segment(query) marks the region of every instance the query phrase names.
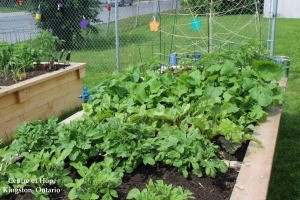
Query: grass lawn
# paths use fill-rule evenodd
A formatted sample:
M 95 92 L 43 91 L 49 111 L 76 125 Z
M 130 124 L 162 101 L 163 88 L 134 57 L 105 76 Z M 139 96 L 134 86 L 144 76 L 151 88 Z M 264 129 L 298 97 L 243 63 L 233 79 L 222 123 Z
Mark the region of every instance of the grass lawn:
M 300 123 L 300 59 L 299 55 L 300 51 L 300 19 L 278 19 L 276 35 L 276 42 L 275 51 L 276 55 L 285 55 L 290 57 L 291 61 L 291 69 L 286 91 L 286 101 L 283 107 L 283 112 L 281 117 L 280 128 L 277 142 L 275 155 L 271 180 L 268 197 L 271 200 L 284 200 L 282 199 L 293 200 L 300 199 Z

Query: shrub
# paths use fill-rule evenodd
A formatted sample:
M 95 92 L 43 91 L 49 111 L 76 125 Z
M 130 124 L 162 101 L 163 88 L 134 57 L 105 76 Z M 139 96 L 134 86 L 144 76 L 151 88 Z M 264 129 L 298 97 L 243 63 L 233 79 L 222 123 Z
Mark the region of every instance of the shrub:
M 99 0 L 68 0 L 60 1 L 56 0 L 54 1 L 35 1 L 36 9 L 40 4 L 40 8 L 42 12 L 42 17 L 38 24 L 39 28 L 51 30 L 54 35 L 65 41 L 65 48 L 74 48 L 75 42 L 76 41 L 81 38 L 81 31 L 80 22 L 83 18 L 83 15 L 90 23 L 98 22 L 97 16 L 99 12 L 100 4 Z M 89 29 L 95 32 L 97 30 L 90 24 Z M 63 2 L 62 6 L 59 7 L 59 3 Z

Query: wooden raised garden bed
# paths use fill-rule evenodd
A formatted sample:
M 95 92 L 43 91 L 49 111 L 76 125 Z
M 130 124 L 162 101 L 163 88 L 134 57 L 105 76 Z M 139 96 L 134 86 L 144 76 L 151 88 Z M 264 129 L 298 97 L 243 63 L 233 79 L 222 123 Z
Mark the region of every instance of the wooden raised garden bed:
M 259 147 L 256 143 L 251 141 L 248 146 L 247 151 L 240 169 L 230 200 L 244 200 L 248 199 L 263 200 L 267 199 L 270 178 L 271 176 L 272 167 L 276 144 L 279 127 L 280 120 L 282 112 L 282 106 L 279 107 L 270 107 L 268 111 L 269 116 L 266 121 L 260 125 L 254 135 L 262 142 L 264 146 L 263 148 Z M 280 82 L 280 86 L 285 90 L 287 82 L 287 77 Z
M 238 172 L 237 179 L 231 182 L 230 179 L 236 175 L 230 171 L 230 175 L 222 177 L 222 173 L 216 180 L 221 182 L 225 180 L 227 185 L 227 190 L 231 190 L 230 200 L 263 200 L 267 199 L 268 190 L 276 144 L 282 110 L 282 106 L 277 107 L 270 107 L 268 110 L 268 117 L 266 121 L 258 126 L 257 131 L 254 132 L 255 137 L 259 139 L 263 144 L 263 148 L 253 141 L 249 142 L 245 156 L 242 162 L 232 161 L 225 161 L 231 168 L 235 168 Z M 148 172 L 149 169 L 144 166 L 140 169 L 136 170 L 137 172 L 133 175 L 127 177 L 127 181 L 123 184 L 124 186 L 119 188 L 124 189 L 129 185 L 138 187 L 134 181 L 140 181 L 146 177 L 150 177 L 159 172 L 155 169 L 149 168 L 155 172 Z M 204 190 L 198 193 L 206 196 L 200 199 L 220 198 L 220 195 L 226 194 L 226 192 L 223 193 L 216 191 L 212 194 L 205 192 L 204 186 L 201 184 L 199 190 Z M 174 178 L 174 174 L 178 173 L 171 170 L 167 170 L 167 173 L 174 173 L 173 175 L 165 174 L 165 172 L 158 170 L 162 174 L 164 178 L 174 180 L 178 182 L 183 179 L 178 178 Z M 62 123 L 69 123 L 74 120 L 75 120 L 83 115 L 83 111 L 80 111 L 61 122 Z M 284 91 L 287 83 L 287 78 L 285 78 L 280 81 L 280 85 Z M 201 178 L 203 184 L 206 184 L 205 187 L 210 186 L 206 178 Z M 121 191 L 120 195 L 126 196 L 126 194 L 122 194 L 122 190 L 118 189 Z M 188 180 L 193 182 L 193 176 Z M 181 176 L 179 172 L 176 176 Z M 221 186 L 216 186 L 217 188 Z
M 85 71 L 86 63 L 72 63 L 69 67 L 41 75 L 15 84 L 10 86 L 0 86 L 0 139 L 7 140 L 11 138 L 11 134 L 16 128 L 21 123 L 34 120 L 38 118 L 42 119 L 46 119 L 54 115 L 58 115 L 65 111 L 73 108 L 81 104 L 81 101 L 78 97 L 82 91 L 81 79 L 85 76 Z

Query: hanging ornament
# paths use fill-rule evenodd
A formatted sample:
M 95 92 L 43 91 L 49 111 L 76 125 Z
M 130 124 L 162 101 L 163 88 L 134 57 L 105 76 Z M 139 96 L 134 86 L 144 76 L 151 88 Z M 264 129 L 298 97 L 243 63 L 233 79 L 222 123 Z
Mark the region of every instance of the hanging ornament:
M 159 23 L 158 21 L 157 23 L 155 16 L 153 16 L 153 21 L 150 22 L 150 30 L 153 31 L 158 31 Z
M 18 5 L 21 6 L 23 2 L 23 0 L 17 0 Z
M 57 6 L 57 10 L 62 11 L 64 10 L 64 4 L 61 2 L 59 2 Z
M 195 57 L 195 62 L 198 62 L 200 60 L 201 56 L 201 54 L 198 54 L 198 53 L 194 55 Z
M 40 9 L 40 4 L 38 7 L 38 10 L 36 11 L 35 18 L 37 20 L 41 20 L 42 12 Z
M 85 29 L 84 30 L 88 28 L 89 23 L 87 19 L 86 19 L 84 15 L 81 21 L 80 20 L 80 25 L 81 29 Z
M 192 29 L 197 31 L 198 30 L 199 30 L 202 24 L 202 20 L 198 18 L 193 18 L 190 20 L 192 27 Z
M 111 5 L 110 4 L 106 2 L 106 3 L 105 7 L 106 11 L 110 12 L 111 10 Z
M 172 53 L 172 55 L 171 53 L 169 57 L 170 65 L 173 66 L 177 66 L 178 64 L 178 59 L 177 55 L 179 54 L 175 53 Z

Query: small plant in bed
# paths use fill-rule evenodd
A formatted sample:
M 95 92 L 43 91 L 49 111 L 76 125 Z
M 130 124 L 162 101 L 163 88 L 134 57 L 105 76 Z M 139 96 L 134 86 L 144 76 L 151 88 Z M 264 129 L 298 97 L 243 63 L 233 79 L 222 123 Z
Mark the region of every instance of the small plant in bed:
M 44 66 L 39 63 L 44 60 L 48 60 L 55 52 L 56 45 L 62 44 L 61 42 L 57 37 L 53 36 L 47 31 L 43 31 L 33 39 L 29 41 L 20 42 L 12 45 L 5 42 L 0 42 L 0 85 L 6 86 L 13 84 L 22 80 L 30 78 L 47 72 L 44 67 Z

